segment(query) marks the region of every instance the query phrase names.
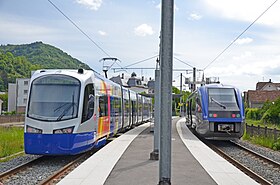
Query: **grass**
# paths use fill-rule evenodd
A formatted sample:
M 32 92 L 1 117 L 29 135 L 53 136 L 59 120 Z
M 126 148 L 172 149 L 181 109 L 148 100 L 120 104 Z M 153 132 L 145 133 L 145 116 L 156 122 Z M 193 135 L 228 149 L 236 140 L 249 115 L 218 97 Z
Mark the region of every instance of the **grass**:
M 280 139 L 279 137 L 277 141 L 275 141 L 273 137 L 256 136 L 251 137 L 250 135 L 246 133 L 246 130 L 242 138 L 244 140 L 246 140 L 254 144 L 262 146 L 278 151 L 280 151 Z
M 267 127 L 272 129 L 276 128 L 276 129 L 280 130 L 280 124 L 275 124 L 269 123 L 265 124 L 259 120 L 246 119 L 246 123 L 249 125 L 253 124 L 255 126 L 261 125 L 259 126 L 263 127 L 267 126 Z
M 17 127 L 0 127 L 0 158 L 1 158 L 23 151 L 24 146 L 23 145 L 24 133 L 23 128 Z

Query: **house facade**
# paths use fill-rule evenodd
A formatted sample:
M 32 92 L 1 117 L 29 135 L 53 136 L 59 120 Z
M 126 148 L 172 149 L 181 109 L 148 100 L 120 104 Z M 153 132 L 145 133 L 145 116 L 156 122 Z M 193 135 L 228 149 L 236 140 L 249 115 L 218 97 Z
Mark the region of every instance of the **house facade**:
M 28 78 L 19 78 L 21 79 L 16 79 L 16 83 L 15 84 L 9 83 L 8 88 L 8 112 L 10 112 L 14 111 L 17 113 L 24 113 L 27 104 L 27 100 L 29 87 L 30 79 Z
M 265 102 L 269 101 L 272 102 L 280 98 L 280 83 L 274 83 L 270 80 L 267 82 L 258 82 L 256 85 L 256 90 L 249 90 L 246 92 L 244 92 L 244 99 L 246 103 L 249 108 L 261 108 Z

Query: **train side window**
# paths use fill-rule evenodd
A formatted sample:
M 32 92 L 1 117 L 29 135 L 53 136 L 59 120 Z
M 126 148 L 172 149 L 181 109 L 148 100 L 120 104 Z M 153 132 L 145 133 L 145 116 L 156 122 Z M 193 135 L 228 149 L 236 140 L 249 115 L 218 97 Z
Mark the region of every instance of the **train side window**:
M 107 116 L 108 114 L 108 98 L 105 94 L 104 96 L 100 96 L 99 99 L 99 115 L 100 117 Z
M 82 114 L 82 123 L 90 119 L 92 116 L 94 112 L 94 89 L 93 84 L 89 84 L 87 85 L 86 85 L 84 93 L 83 111 Z

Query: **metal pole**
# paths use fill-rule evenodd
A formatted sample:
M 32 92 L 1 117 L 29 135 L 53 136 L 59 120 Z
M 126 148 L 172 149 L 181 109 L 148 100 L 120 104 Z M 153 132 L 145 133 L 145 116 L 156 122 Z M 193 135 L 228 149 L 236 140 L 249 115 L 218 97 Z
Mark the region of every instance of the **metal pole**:
M 150 159 L 153 160 L 158 160 L 159 158 L 159 133 L 160 115 L 160 79 L 160 72 L 157 67 L 157 70 L 155 70 L 155 83 L 154 100 L 154 148 L 153 152 L 150 153 Z
M 161 120 L 160 129 L 160 149 L 159 172 L 159 185 L 171 185 L 171 135 L 172 113 L 172 80 L 173 58 L 173 22 L 174 0 L 162 0 L 162 4 L 161 27 L 161 43 L 160 74 L 160 90 L 161 88 L 160 95 L 160 116 L 161 114 L 160 122 Z
M 196 69 L 194 66 L 193 71 L 193 93 L 196 89 Z
M 183 116 L 182 111 L 182 72 L 180 75 L 180 95 L 181 93 L 180 100 L 180 106 L 179 104 L 180 108 L 180 117 L 182 117 Z

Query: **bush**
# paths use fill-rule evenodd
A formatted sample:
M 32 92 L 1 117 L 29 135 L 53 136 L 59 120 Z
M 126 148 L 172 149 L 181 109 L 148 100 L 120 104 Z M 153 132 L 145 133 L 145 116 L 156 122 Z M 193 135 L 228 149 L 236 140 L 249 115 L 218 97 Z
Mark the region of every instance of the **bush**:
M 247 119 L 257 120 L 261 119 L 260 110 L 261 109 L 255 108 L 248 108 L 245 110 L 246 118 Z
M 271 105 L 267 110 L 262 117 L 262 120 L 265 122 L 269 123 L 280 124 L 280 98 L 278 99 L 273 103 Z
M 16 111 L 11 111 L 13 112 L 5 112 L 2 114 L 7 115 L 16 115 Z
M 276 139 L 278 140 L 273 144 L 273 150 L 280 150 L 280 138 Z

